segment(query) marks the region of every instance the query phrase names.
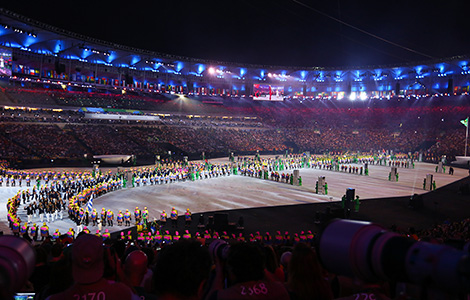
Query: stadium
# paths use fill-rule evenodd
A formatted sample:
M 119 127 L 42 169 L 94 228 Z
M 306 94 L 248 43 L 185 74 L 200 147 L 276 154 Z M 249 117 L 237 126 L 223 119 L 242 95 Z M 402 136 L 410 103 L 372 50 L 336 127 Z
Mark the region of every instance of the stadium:
M 87 36 L 50 25 L 5 9 L 0 9 L 0 196 L 2 201 L 0 230 L 5 234 L 22 235 L 38 247 L 44 238 L 52 243 L 76 237 L 82 230 L 105 238 L 128 240 L 147 248 L 164 248 L 180 239 L 195 238 L 208 246 L 213 240 L 244 241 L 272 244 L 280 258 L 280 248 L 320 239 L 320 232 L 335 218 L 374 222 L 399 235 L 442 244 L 450 240 L 468 251 L 470 201 L 468 138 L 468 118 L 470 114 L 470 56 L 464 55 L 394 64 L 353 67 L 295 67 L 210 60 L 156 52 Z M 464 284 L 454 289 L 467 293 Z

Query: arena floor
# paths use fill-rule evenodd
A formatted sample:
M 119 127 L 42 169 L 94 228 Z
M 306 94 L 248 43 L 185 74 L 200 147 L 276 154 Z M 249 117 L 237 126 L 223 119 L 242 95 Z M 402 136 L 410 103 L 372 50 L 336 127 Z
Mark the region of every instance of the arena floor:
M 369 176 L 363 176 L 347 173 L 313 169 L 299 169 L 303 180 L 303 186 L 293 186 L 289 184 L 238 175 L 201 180 L 193 182 L 189 181 L 176 183 L 123 189 L 102 196 L 94 200 L 94 206 L 99 212 L 102 207 L 113 210 L 116 215 L 119 210 L 129 209 L 132 213 L 137 205 L 141 209 L 147 206 L 151 218 L 158 218 L 162 210 L 170 211 L 173 206 L 183 215 L 188 207 L 194 215 L 198 213 L 290 205 L 322 203 L 340 201 L 347 188 L 354 188 L 361 200 L 376 198 L 387 198 L 427 193 L 422 187 L 426 174 L 433 174 L 438 188 L 468 176 L 468 170 L 455 168 L 454 175 L 435 173 L 435 165 L 426 163 L 416 163 L 415 169 L 398 168 L 399 176 L 399 182 L 388 181 L 388 175 L 391 167 L 369 165 Z M 6 234 L 10 232 L 6 219 L 6 202 L 8 198 L 13 196 L 20 188 L 2 186 L 0 190 L 0 230 Z M 48 223 L 51 233 L 57 229 L 64 234 L 70 227 L 75 228 L 75 224 L 70 220 L 65 218 Z M 319 176 L 325 176 L 328 184 L 328 195 L 315 195 L 315 183 Z M 22 220 L 28 220 L 22 205 L 19 210 L 19 214 Z M 119 231 L 125 228 L 116 225 L 108 228 L 112 232 Z M 224 163 L 229 162 L 227 158 L 210 160 L 214 163 Z M 33 218 L 33 222 L 39 223 L 39 218 Z M 89 226 L 90 230 L 96 231 L 96 227 Z M 67 170 L 62 167 L 56 170 Z

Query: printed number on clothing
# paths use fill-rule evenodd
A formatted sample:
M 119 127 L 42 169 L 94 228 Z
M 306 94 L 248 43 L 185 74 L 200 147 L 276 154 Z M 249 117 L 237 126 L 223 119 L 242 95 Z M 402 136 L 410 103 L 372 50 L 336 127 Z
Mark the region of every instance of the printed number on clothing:
M 106 295 L 103 291 L 96 293 L 89 293 L 81 295 L 79 294 L 75 294 L 73 295 L 74 299 L 79 300 L 104 300 L 106 299 Z
M 355 300 L 376 300 L 376 298 L 375 294 L 361 293 L 359 293 L 354 295 L 355 296 Z
M 262 294 L 266 295 L 268 292 L 268 290 L 264 283 L 260 283 L 252 286 L 247 287 L 242 285 L 241 288 L 241 295 L 245 296 L 248 295 L 250 296 L 254 294 L 257 295 Z M 370 300 L 374 300 L 376 299 L 372 299 Z

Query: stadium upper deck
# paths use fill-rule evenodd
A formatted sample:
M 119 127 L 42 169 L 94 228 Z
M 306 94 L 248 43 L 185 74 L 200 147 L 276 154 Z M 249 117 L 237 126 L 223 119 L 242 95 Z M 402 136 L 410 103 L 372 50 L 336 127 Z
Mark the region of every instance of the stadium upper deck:
M 184 94 L 194 96 L 212 96 L 212 99 L 200 98 L 206 102 L 221 102 L 221 98 L 245 98 L 268 101 L 282 101 L 292 99 L 330 99 L 337 100 L 348 99 L 352 100 L 385 99 L 396 97 L 423 97 L 435 95 L 453 95 L 468 94 L 470 85 L 469 72 L 469 56 L 462 56 L 395 66 L 364 66 L 356 68 L 290 67 L 259 65 L 244 65 L 237 63 L 204 60 L 159 53 L 120 45 L 84 36 L 53 27 L 5 10 L 0 9 L 0 34 L 1 56 L 0 67 L 2 74 L 19 78 L 23 78 L 58 81 L 65 84 L 64 88 L 73 89 L 74 84 L 121 89 L 133 89 L 153 93 Z

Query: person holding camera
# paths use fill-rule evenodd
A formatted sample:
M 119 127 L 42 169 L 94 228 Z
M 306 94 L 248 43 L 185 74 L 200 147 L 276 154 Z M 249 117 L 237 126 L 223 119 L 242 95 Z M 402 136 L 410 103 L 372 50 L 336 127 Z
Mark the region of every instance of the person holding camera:
M 266 277 L 265 269 L 265 265 L 262 252 L 257 245 L 250 243 L 237 243 L 229 247 L 228 244 L 221 245 L 219 240 L 212 242 L 220 245 L 211 245 L 209 248 L 215 262 L 215 275 L 209 289 L 206 299 L 211 300 L 242 299 L 262 299 L 285 300 L 290 299 L 288 292 L 281 282 L 271 280 Z

